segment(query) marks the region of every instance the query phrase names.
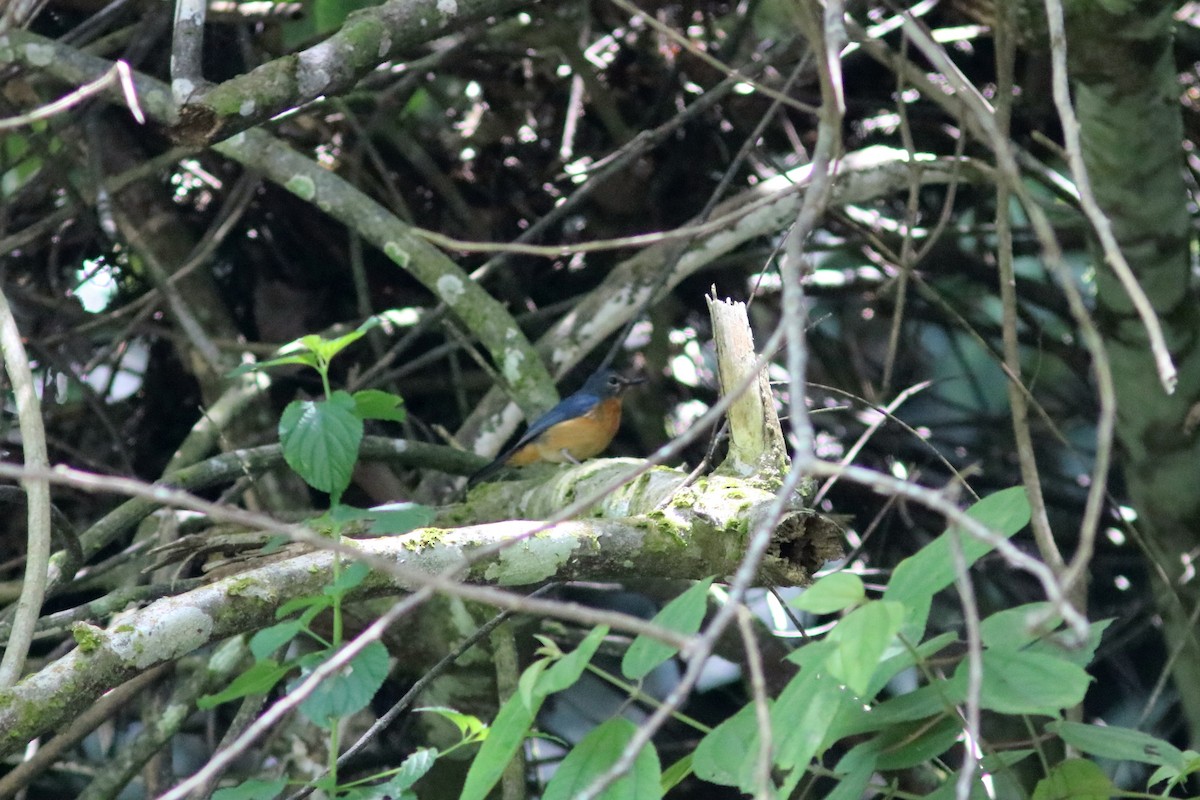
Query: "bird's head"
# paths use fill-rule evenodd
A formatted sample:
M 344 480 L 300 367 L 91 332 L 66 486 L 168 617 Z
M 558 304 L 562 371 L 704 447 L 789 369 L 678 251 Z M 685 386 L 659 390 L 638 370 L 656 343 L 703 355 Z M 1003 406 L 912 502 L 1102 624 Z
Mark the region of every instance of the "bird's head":
M 617 397 L 629 387 L 643 382 L 644 378 L 639 376 L 628 377 L 612 369 L 606 368 L 598 371 L 589 377 L 580 391 L 604 398 Z

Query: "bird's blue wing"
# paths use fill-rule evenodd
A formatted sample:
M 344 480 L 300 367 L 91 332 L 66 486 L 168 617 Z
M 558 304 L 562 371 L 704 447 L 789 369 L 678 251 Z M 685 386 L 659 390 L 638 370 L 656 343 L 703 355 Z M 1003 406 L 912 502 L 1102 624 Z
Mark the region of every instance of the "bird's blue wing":
M 534 421 L 510 452 L 514 452 L 535 439 L 552 427 L 562 422 L 582 416 L 592 410 L 600 400 L 598 396 L 588 393 L 577 392 L 563 400 L 544 415 Z

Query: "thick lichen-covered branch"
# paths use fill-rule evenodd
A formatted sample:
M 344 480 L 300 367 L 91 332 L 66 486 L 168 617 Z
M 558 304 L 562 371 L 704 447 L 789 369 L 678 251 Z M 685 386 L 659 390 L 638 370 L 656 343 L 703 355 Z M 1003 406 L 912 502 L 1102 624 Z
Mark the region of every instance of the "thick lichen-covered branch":
M 576 520 L 547 526 L 538 521 L 510 520 L 448 528 L 424 528 L 402 536 L 357 541 L 354 546 L 378 565 L 391 565 L 395 569 L 374 571 L 351 599 L 397 595 L 423 586 L 428 574 L 458 572 L 466 583 L 517 586 L 572 579 L 695 578 L 732 572 L 742 557 L 746 536 L 771 495 L 719 479 L 674 493 L 681 476 L 667 469 L 645 474 L 608 500 L 607 512 L 622 511 L 630 516 Z M 90 625 L 76 626 L 76 649 L 0 695 L 0 753 L 11 753 L 29 740 L 67 722 L 100 695 L 142 671 L 179 658 L 226 637 L 275 623 L 275 609 L 295 598 L 320 594 L 332 578 L 333 552 L 317 551 L 279 560 L 117 617 L 104 630 Z M 779 525 L 777 546 L 760 570 L 763 583 L 805 583 L 816 568 L 837 551 L 837 530 L 823 519 L 797 508 Z M 542 513 L 557 500 L 546 486 L 522 492 L 517 511 Z M 577 469 L 593 469 L 583 480 L 605 480 L 604 469 L 627 469 L 628 464 L 598 462 Z M 459 591 L 485 603 L 497 595 L 475 596 L 465 589 Z M 647 510 L 670 497 L 661 510 Z M 518 608 L 522 598 L 509 595 Z M 504 487 L 489 487 L 498 494 Z

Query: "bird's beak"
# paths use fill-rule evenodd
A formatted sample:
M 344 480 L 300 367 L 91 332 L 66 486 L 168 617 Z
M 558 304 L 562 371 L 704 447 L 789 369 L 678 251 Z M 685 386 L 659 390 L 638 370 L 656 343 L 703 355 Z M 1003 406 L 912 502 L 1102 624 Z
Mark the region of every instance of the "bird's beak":
M 625 388 L 645 382 L 646 378 L 641 375 L 627 376 L 618 374 L 618 377 Z

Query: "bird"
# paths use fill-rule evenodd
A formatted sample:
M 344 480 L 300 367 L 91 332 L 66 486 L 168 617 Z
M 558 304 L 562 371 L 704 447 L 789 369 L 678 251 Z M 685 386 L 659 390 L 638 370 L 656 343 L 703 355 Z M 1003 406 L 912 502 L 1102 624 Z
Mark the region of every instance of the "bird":
M 618 430 L 621 416 L 622 395 L 628 387 L 643 382 L 643 378 L 627 377 L 610 368 L 601 368 L 589 377 L 578 391 L 566 398 L 533 422 L 514 445 L 468 479 L 468 487 L 488 478 L 505 466 L 523 466 L 542 461 L 554 463 L 576 463 L 599 454 L 607 447 Z

